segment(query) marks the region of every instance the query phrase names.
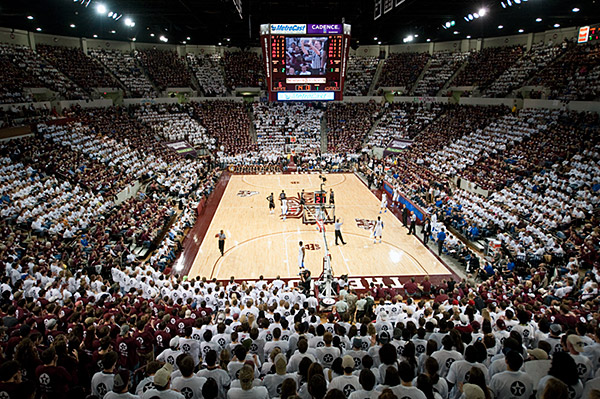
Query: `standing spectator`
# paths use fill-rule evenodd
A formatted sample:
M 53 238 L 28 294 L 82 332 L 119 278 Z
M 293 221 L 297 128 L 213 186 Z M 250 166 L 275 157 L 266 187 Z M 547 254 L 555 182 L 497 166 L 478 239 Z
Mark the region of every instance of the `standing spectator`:
M 157 397 L 163 399 L 185 399 L 185 397 L 180 393 L 170 389 L 171 381 L 171 375 L 173 369 L 171 365 L 167 363 L 160 369 L 156 373 L 154 377 L 154 388 L 148 390 L 142 395 L 141 399 L 151 399 Z
M 104 355 L 102 360 L 103 370 L 95 374 L 92 378 L 91 386 L 92 394 L 97 396 L 101 399 L 110 391 L 113 389 L 114 371 L 118 358 L 117 352 L 111 351 Z
M 445 228 L 442 228 L 437 235 L 438 247 L 438 256 L 441 256 L 444 242 L 446 238 Z

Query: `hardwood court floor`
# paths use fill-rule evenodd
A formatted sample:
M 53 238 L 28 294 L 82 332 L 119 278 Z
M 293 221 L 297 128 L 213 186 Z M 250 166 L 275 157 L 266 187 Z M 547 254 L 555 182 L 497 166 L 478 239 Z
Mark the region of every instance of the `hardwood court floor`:
M 319 189 L 320 181 L 318 175 L 235 175 L 231 177 L 190 270 L 189 277 L 202 276 L 224 280 L 234 275 L 238 279 L 255 279 L 262 275 L 267 279 L 276 277 L 293 278 L 298 276 L 298 258 L 299 240 L 306 246 L 305 266 L 311 270 L 313 276 L 321 275 L 324 252 L 322 234 L 317 231 L 316 226 L 302 223 L 300 206 L 296 206 L 301 189 L 310 194 Z M 416 238 L 407 234 L 407 230 L 391 212 L 381 214 L 384 225 L 382 244 L 373 244 L 370 227 L 379 215 L 380 202 L 354 174 L 328 174 L 325 188 L 327 192 L 332 188 L 335 194 L 336 216 L 343 219 L 342 233 L 347 245 L 335 245 L 333 224 L 326 225 L 326 234 L 332 258 L 332 267 L 336 276 L 347 274 L 352 277 L 379 276 L 451 275 L 450 271 Z M 284 222 L 280 217 L 280 204 L 278 198 L 283 188 L 289 200 L 291 214 Z M 226 235 L 225 254 L 221 258 L 216 236 L 222 228 Z M 276 200 L 275 214 L 270 215 L 266 198 L 272 192 Z

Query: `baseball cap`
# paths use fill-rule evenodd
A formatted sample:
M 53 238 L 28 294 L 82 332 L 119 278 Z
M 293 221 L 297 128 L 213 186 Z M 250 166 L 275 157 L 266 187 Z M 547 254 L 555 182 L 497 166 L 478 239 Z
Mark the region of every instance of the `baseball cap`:
M 463 391 L 465 398 L 466 399 L 485 399 L 485 395 L 483 391 L 478 385 L 468 383 L 463 385 Z
M 126 335 L 129 331 L 130 329 L 129 325 L 125 324 L 126 325 L 122 325 L 120 329 L 120 335 L 122 336 Z
M 342 368 L 354 368 L 355 364 L 354 359 L 350 356 L 349 355 L 345 355 L 342 359 Z
M 281 353 L 277 355 L 276 356 L 274 360 L 277 375 L 285 375 L 286 373 L 287 362 L 284 354 Z
M 556 334 L 560 334 L 562 332 L 562 328 L 560 324 L 554 324 L 550 325 L 550 331 Z
M 527 350 L 528 354 L 533 357 L 537 360 L 547 360 L 548 358 L 548 354 L 543 350 L 539 348 L 534 348 L 536 349 Z
M 583 352 L 584 350 L 584 345 L 583 341 L 579 336 L 575 334 L 570 334 L 567 338 L 568 343 L 572 345 L 574 349 L 578 352 Z
M 170 348 L 176 349 L 179 345 L 179 337 L 174 337 L 170 340 L 169 344 Z
M 154 378 L 154 384 L 160 387 L 166 387 L 170 379 L 173 368 L 169 363 L 165 363 L 165 365 L 155 373 Z
M 129 376 L 129 371 L 125 370 L 121 370 L 115 375 L 114 380 L 113 391 L 118 392 L 125 388 L 129 385 L 130 375 Z
M 359 338 L 354 338 L 352 343 L 353 347 L 360 348 L 361 348 L 363 340 Z

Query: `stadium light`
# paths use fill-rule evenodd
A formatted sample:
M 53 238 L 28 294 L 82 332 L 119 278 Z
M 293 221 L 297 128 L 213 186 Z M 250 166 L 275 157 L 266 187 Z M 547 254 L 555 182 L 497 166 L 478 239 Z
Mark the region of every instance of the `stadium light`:
M 483 8 L 481 8 L 480 10 L 479 8 L 478 14 L 482 17 L 486 15 L 487 13 L 487 9 Z
M 191 40 L 191 37 L 187 37 L 186 40 L 189 40 L 187 41 Z
M 426 39 L 426 42 L 431 42 L 431 39 L 427 38 L 429 39 Z
M 477 19 L 481 16 L 477 13 L 474 13 L 473 16 L 476 20 Z
M 107 11 L 106 6 L 103 4 L 99 4 L 96 6 L 96 10 L 98 14 L 105 14 Z
M 37 29 L 36 27 L 36 31 L 41 32 L 42 30 L 42 29 L 38 27 Z
M 135 22 L 130 18 L 125 18 L 124 23 L 125 25 L 129 27 L 133 27 L 135 26 Z
M 378 45 L 381 45 L 383 43 L 380 41 L 378 41 Z
M 155 34 L 153 33 L 150 34 L 151 37 L 155 37 Z
M 518 32 L 520 33 L 524 33 L 524 29 L 519 29 Z
M 472 14 L 468 14 L 467 19 L 471 21 L 474 19 L 474 15 Z
M 467 35 L 466 37 L 467 39 L 471 39 L 471 35 Z
M 74 24 L 70 24 L 71 29 L 72 28 L 75 28 L 77 26 Z
M 576 7 L 572 9 L 572 12 L 576 13 L 580 11 L 580 9 Z
M 537 18 L 535 21 L 539 23 L 540 22 L 542 22 L 542 18 Z
M 110 18 L 115 14 L 111 11 L 109 12 L 108 12 L 107 16 Z
M 554 23 L 554 28 L 559 28 L 560 26 L 560 24 L 556 23 L 555 25 Z
M 94 33 L 93 38 L 98 38 L 98 36 L 99 35 L 95 34 Z
M 498 25 L 498 29 L 503 29 L 503 25 Z
M 165 38 L 167 37 L 161 35 L 159 38 L 159 40 L 166 43 L 167 41 L 168 43 L 168 38 Z
M 415 39 L 414 38 L 412 35 L 409 35 L 403 39 L 403 41 L 404 43 L 411 42 Z
M 506 4 L 503 2 L 501 2 L 501 4 L 502 8 L 506 8 Z
M 33 20 L 35 18 L 32 16 L 27 16 L 28 21 L 29 20 Z
M 116 34 L 116 31 L 115 30 L 111 30 L 111 32 L 109 33 Z
M 135 42 L 137 40 L 134 36 L 131 40 Z
M 376 41 L 378 40 L 378 37 L 374 37 L 373 40 Z

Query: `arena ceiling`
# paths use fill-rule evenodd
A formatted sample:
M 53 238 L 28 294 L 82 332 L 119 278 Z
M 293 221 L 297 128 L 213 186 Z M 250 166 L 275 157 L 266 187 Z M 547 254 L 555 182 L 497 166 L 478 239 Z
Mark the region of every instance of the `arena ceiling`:
M 160 36 L 167 38 L 170 43 L 217 44 L 241 46 L 257 45 L 259 25 L 265 23 L 338 23 L 344 21 L 352 25 L 352 36 L 360 44 L 387 44 L 402 43 L 404 38 L 415 34 L 414 42 L 436 41 L 509 35 L 516 34 L 521 30 L 526 33 L 554 29 L 556 24 L 565 27 L 600 23 L 600 0 L 505 0 L 505 9 L 498 0 L 391 0 L 400 4 L 374 21 L 374 0 L 242 0 L 242 19 L 236 10 L 233 0 L 36 0 L 31 1 L 4 1 L 0 6 L 0 26 L 33 31 L 39 28 L 43 33 L 108 39 L 127 40 L 133 38 L 145 42 L 160 42 Z M 483 8 L 487 10 L 486 16 L 468 22 L 464 19 Z M 123 16 L 117 21 L 106 16 L 111 10 Z M 102 16 L 96 11 L 98 4 L 103 4 L 107 9 Z M 443 24 L 454 20 L 456 25 L 444 30 Z M 135 22 L 135 27 L 125 26 L 126 17 Z

